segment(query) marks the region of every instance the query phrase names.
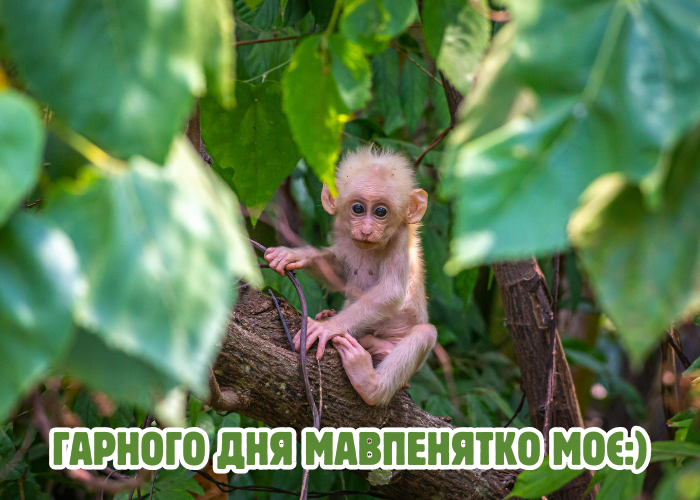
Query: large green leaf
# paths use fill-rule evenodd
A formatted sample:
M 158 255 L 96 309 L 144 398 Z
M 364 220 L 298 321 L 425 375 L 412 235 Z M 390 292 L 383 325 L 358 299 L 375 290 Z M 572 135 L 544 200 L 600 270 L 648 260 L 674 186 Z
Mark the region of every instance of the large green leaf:
M 700 130 L 696 130 L 673 154 L 669 175 L 664 190 L 665 205 L 655 210 L 650 209 L 638 187 L 630 185 L 619 175 L 606 176 L 591 187 L 591 197 L 571 221 L 570 230 L 593 284 L 598 300 L 617 327 L 624 344 L 637 360 L 652 347 L 674 320 L 679 320 L 700 310 Z
M 629 470 L 618 470 L 606 467 L 595 473 L 589 489 L 595 484 L 603 482 L 596 497 L 597 500 L 610 500 L 633 499 L 639 498 L 641 494 L 645 473 L 636 474 Z
M 255 222 L 281 183 L 292 172 L 300 157 L 288 126 L 287 119 L 282 110 L 282 85 L 276 82 L 267 82 L 252 86 L 244 83 L 238 83 L 236 90 L 236 107 L 230 111 L 223 108 L 212 98 L 205 96 L 201 101 L 201 116 L 202 136 L 213 159 L 213 167 L 235 191 Z
M 71 311 L 78 287 L 79 276 L 78 259 L 72 244 L 63 233 L 46 225 L 41 220 L 22 213 L 16 213 L 0 231 L 0 352 L 2 356 L 0 363 L 0 418 L 4 417 L 18 398 L 31 388 L 65 350 L 73 337 Z
M 567 468 L 559 470 L 552 470 L 549 464 L 549 460 L 546 458 L 537 469 L 523 471 L 518 475 L 515 486 L 511 492 L 506 498 L 517 497 L 529 499 L 538 499 L 543 496 L 558 490 L 565 485 L 583 473 L 585 470 L 574 470 Z
M 423 31 L 429 52 L 445 75 L 456 88 L 464 94 L 468 93 L 474 79 L 474 73 L 489 43 L 491 35 L 491 24 L 489 20 L 477 12 L 470 2 L 466 2 L 459 0 L 425 0 L 423 8 Z
M 422 116 L 426 103 L 428 92 L 429 76 L 413 63 L 408 61 L 404 65 L 401 78 L 400 91 L 400 100 L 403 112 L 409 132 L 412 133 L 416 130 Z M 419 56 L 414 55 L 412 58 L 424 67 L 422 60 Z
M 335 184 L 334 180 L 335 166 L 339 156 L 340 140 L 344 124 L 348 119 L 348 110 L 341 97 L 330 63 L 328 51 L 322 54 L 321 35 L 312 35 L 301 42 L 296 49 L 283 82 L 284 98 L 284 108 L 295 140 L 306 161 L 320 180 L 331 187 L 331 191 L 335 193 Z
M 137 405 L 141 408 L 152 408 L 155 403 L 164 399 L 169 391 L 178 386 L 178 381 L 167 373 L 152 364 L 137 357 L 125 353 L 122 349 L 109 346 L 101 336 L 89 332 L 79 327 L 75 336 L 65 354 L 57 363 L 54 371 L 59 374 L 71 376 L 86 383 L 90 388 L 108 394 L 116 400 Z
M 392 49 L 388 49 L 383 52 L 373 57 L 371 64 L 373 83 L 377 105 L 384 119 L 384 131 L 389 134 L 399 127 L 403 126 L 405 122 L 402 112 L 400 97 L 400 81 L 399 62 L 397 53 Z
M 351 110 L 362 108 L 371 97 L 371 76 L 369 64 L 361 47 L 339 35 L 335 34 L 329 37 L 329 47 L 332 57 L 332 64 L 331 68 L 341 97 L 346 106 Z
M 6 220 L 37 180 L 40 170 L 40 162 L 44 139 L 44 133 L 40 118 L 34 105 L 29 99 L 14 91 L 0 92 L 0 187 L 0 225 Z
M 244 232 L 235 197 L 224 183 L 200 161 L 198 156 L 183 138 L 175 143 L 165 167 L 159 167 L 138 156 L 118 172 L 106 175 L 88 169 L 76 187 L 59 191 L 49 202 L 46 214 L 69 234 L 77 249 L 88 286 L 86 295 L 76 306 L 74 315 L 78 323 L 97 334 L 108 347 L 137 358 L 173 379 L 200 391 L 204 389 L 208 367 L 224 329 L 233 297 L 233 276 L 244 277 L 258 282 L 259 276 L 252 251 L 244 238 Z
M 350 0 L 345 3 L 340 23 L 340 29 L 342 34 L 352 41 L 360 44 L 367 53 L 374 54 L 381 52 L 387 45 L 390 40 L 404 31 L 417 16 L 417 3 L 412 0 Z
M 0 429 L 0 481 L 14 481 L 21 477 L 26 468 L 25 462 L 22 456 L 18 457 L 15 448 L 11 439 L 4 430 Z
M 601 173 L 620 172 L 637 182 L 646 179 L 647 189 L 662 181 L 664 159 L 672 147 L 700 116 L 700 106 L 694 82 L 700 80 L 700 54 L 690 48 L 700 45 L 700 3 L 694 0 L 631 2 L 618 1 L 576 2 L 541 0 L 513 4 L 511 13 L 517 21 L 514 44 L 503 43 L 489 56 L 501 70 L 479 82 L 487 91 L 475 92 L 473 103 L 464 118 L 466 125 L 453 133 L 443 175 L 448 194 L 457 198 L 455 242 L 453 249 L 452 270 L 481 262 L 549 252 L 563 248 L 567 242 L 565 229 L 570 214 L 587 185 Z M 530 120 L 510 122 L 474 143 L 469 140 L 502 124 L 520 89 L 530 89 Z M 507 29 L 502 36 L 506 39 L 513 33 Z
M 15 63 L 32 92 L 40 99 L 47 101 L 59 119 L 107 151 L 124 158 L 138 153 L 160 164 L 165 159 L 174 137 L 181 132 L 195 99 L 205 88 L 205 69 L 217 77 L 219 92 L 228 97 L 232 87 L 232 17 L 226 0 L 203 2 L 195 0 L 122 0 L 118 2 L 85 2 L 74 0 L 47 3 L 42 0 L 1 0 L 0 16 L 4 21 L 5 35 Z

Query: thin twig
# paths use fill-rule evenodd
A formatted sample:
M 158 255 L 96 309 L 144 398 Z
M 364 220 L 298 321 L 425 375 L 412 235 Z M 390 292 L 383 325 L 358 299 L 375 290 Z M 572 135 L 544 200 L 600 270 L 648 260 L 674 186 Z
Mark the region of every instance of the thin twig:
M 295 349 L 293 341 L 287 325 L 279 305 L 277 299 L 271 289 L 268 292 L 274 304 L 281 322 L 287 338 L 289 342 L 292 352 L 295 352 Z
M 430 144 L 416 159 L 414 163 L 414 170 L 417 170 L 425 156 L 442 141 L 451 130 L 452 130 L 453 126 L 451 123 L 447 128 L 438 135 Z
M 443 86 L 443 82 L 434 75 L 421 66 L 418 62 L 411 57 L 409 53 L 398 47 L 390 46 L 396 51 L 401 53 L 405 55 L 405 57 L 423 72 L 431 78 L 441 86 Z
M 37 205 L 43 201 L 40 199 L 37 200 L 29 204 L 27 204 L 26 203 L 25 208 L 29 208 L 34 206 Z
M 549 322 L 550 336 L 549 341 L 550 355 L 548 363 L 547 397 L 545 405 L 545 418 L 543 428 L 543 433 L 545 448 L 545 454 L 548 454 L 548 435 L 553 423 L 553 405 L 556 365 L 556 318 L 557 310 L 558 290 L 559 272 L 560 254 L 554 255 L 554 269 L 551 294 L 552 299 L 551 312 L 551 317 Z
M 284 41 L 289 40 L 293 40 L 299 38 L 299 35 L 292 36 L 282 37 L 277 38 L 261 39 L 256 40 L 240 41 L 236 41 L 234 45 L 239 46 L 259 44 L 266 43 Z
M 688 369 L 691 365 L 690 361 L 685 355 L 682 350 L 682 346 L 680 344 L 680 336 L 678 344 L 674 341 L 673 335 L 669 331 L 668 335 L 668 339 L 669 343 L 676 353 L 684 367 L 684 369 Z
M 313 424 L 315 428 L 320 430 L 320 413 L 315 404 L 308 374 L 306 354 L 306 339 L 308 323 L 308 309 L 306 299 L 300 284 L 297 278 L 294 270 L 288 270 L 285 274 L 290 280 L 295 288 L 300 301 L 301 307 L 300 352 L 299 350 L 300 361 L 300 372 L 307 397 L 308 402 L 312 412 Z M 303 476 L 302 489 L 300 496 L 300 500 L 306 500 L 308 497 L 308 471 L 305 469 Z M 252 239 L 248 238 L 249 242 L 264 254 L 267 248 Z M 261 268 L 270 266 L 261 264 Z
M 523 392 L 520 402 L 515 412 L 511 418 L 504 426 L 506 428 L 510 426 L 522 409 L 526 398 L 526 394 Z

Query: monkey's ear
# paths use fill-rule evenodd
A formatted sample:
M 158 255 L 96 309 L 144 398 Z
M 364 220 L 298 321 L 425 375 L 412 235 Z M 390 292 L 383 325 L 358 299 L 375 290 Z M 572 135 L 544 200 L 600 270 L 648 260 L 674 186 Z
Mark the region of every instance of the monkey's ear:
M 325 183 L 323 186 L 321 197 L 323 207 L 326 211 L 328 213 L 332 215 L 335 214 L 336 209 L 335 202 L 336 200 L 331 195 L 329 187 Z
M 427 209 L 428 196 L 425 190 L 419 189 L 414 189 L 411 194 L 407 220 L 409 224 L 417 223 L 422 219 Z

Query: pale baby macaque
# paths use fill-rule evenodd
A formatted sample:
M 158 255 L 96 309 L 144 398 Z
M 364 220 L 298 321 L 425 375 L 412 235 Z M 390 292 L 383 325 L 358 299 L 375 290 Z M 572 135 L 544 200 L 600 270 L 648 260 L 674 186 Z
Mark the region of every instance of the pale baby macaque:
M 322 193 L 322 205 L 329 214 L 335 215 L 332 247 L 323 249 L 308 247 L 292 249 L 284 247 L 269 248 L 264 255 L 271 268 L 283 276 L 286 270 L 306 268 L 320 276 L 335 273 L 345 284 L 343 291 L 347 299 L 341 312 L 323 311 L 308 322 L 306 349 L 318 339 L 317 358 L 321 359 L 328 341 L 332 340 L 342 359 L 343 365 L 352 384 L 364 401 L 371 405 L 387 403 L 425 361 L 436 341 L 437 333 L 435 327 L 428 323 L 423 264 L 418 225 L 427 208 L 427 192 L 417 188 L 412 166 L 404 156 L 367 147 L 348 154 L 339 164 L 336 175 L 337 198 L 333 198 L 328 187 L 324 185 Z M 293 340 L 297 349 L 300 345 L 300 331 Z

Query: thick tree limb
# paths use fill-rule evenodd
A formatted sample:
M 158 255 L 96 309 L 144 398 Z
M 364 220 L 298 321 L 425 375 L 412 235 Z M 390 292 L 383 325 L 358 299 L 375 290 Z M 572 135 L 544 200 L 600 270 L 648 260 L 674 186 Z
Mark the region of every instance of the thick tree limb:
M 268 296 L 245 287 L 232 314 L 219 358 L 213 369 L 222 392 L 234 391 L 237 395 L 235 412 L 260 420 L 273 427 L 284 426 L 294 428 L 298 431 L 313 425 L 311 413 L 299 375 L 298 355 L 291 353 L 274 305 Z M 323 402 L 322 427 L 448 427 L 447 419 L 431 415 L 416 406 L 405 391 L 400 391 L 387 406 L 368 406 L 355 391 L 347 378 L 335 349 L 328 347 L 321 363 Z M 517 471 L 473 470 L 413 471 L 395 471 L 386 485 L 375 485 L 384 493 L 398 499 L 440 498 L 445 500 L 454 499 L 501 499 L 507 494 L 514 483 Z M 280 300 L 280 305 L 291 331 L 296 333 L 300 324 L 299 314 L 285 300 Z M 318 396 L 319 385 L 317 360 L 311 354 L 308 359 L 312 390 Z M 308 352 L 315 354 L 315 347 Z
M 533 259 L 509 263 L 494 264 L 493 269 L 505 311 L 507 326 L 510 332 L 522 378 L 521 385 L 527 397 L 531 424 L 539 430 L 543 430 L 546 403 L 549 357 L 549 323 L 552 313 L 549 305 L 546 281 L 534 257 Z M 553 402 L 553 426 L 566 428 L 583 427 L 583 420 L 580 412 L 571 373 L 557 332 L 555 339 L 556 344 L 555 387 Z M 581 499 L 593 473 L 588 471 L 562 489 L 548 496 L 549 500 Z

